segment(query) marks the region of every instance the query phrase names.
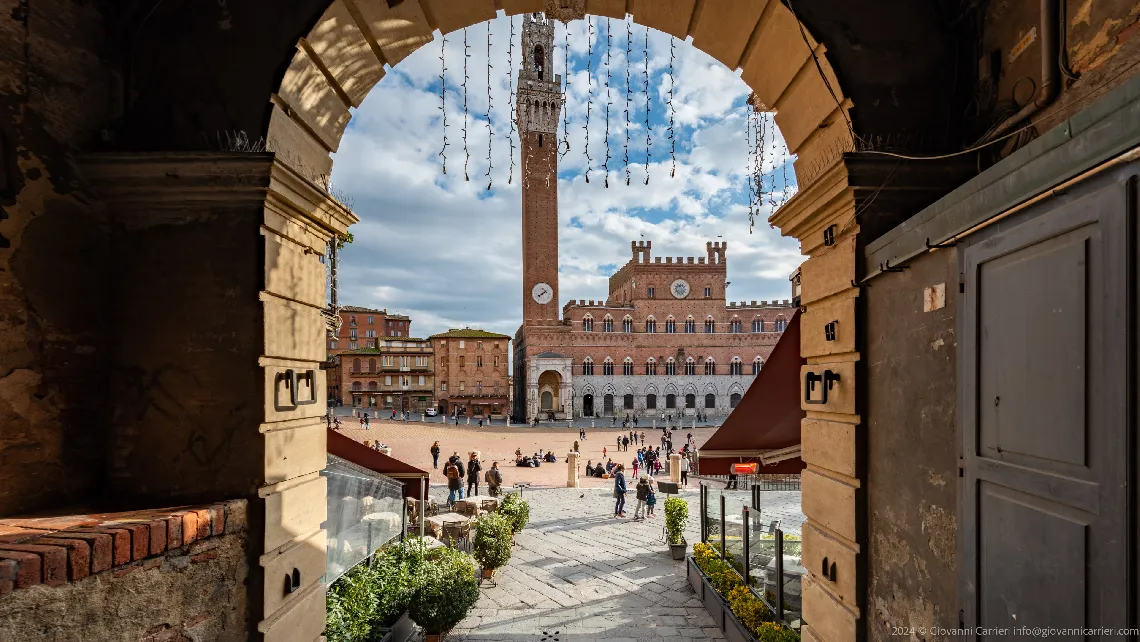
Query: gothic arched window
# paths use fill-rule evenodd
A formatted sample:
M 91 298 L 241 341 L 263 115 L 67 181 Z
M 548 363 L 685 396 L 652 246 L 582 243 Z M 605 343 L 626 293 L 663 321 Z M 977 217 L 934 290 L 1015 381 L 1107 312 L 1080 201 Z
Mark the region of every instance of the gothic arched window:
M 734 357 L 730 363 L 730 375 L 734 376 L 738 376 L 742 375 L 742 363 L 739 357 Z
M 633 375 L 633 362 L 631 357 L 626 357 L 623 363 L 623 375 Z
M 594 375 L 594 363 L 590 357 L 586 357 L 583 362 L 583 375 Z
M 613 376 L 614 372 L 614 366 L 613 362 L 611 358 L 607 357 L 603 364 L 603 376 Z

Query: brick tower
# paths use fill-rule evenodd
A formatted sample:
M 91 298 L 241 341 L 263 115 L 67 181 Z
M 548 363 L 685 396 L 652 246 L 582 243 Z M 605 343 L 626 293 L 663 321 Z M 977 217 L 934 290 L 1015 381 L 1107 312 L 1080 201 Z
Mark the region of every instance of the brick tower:
M 559 318 L 558 277 L 558 187 L 557 180 L 558 156 L 557 127 L 562 106 L 561 77 L 553 74 L 554 22 L 537 13 L 524 17 L 522 45 L 524 56 L 517 89 L 517 112 L 521 143 L 522 191 L 523 304 L 523 326 L 556 324 Z

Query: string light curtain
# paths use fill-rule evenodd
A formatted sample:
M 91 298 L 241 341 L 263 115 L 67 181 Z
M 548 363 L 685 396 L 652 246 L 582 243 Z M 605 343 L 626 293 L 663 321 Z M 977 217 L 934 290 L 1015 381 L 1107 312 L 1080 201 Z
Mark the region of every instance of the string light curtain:
M 587 184 L 590 182 L 590 173 L 592 162 L 589 152 L 589 125 L 592 106 L 593 89 L 592 66 L 592 51 L 594 32 L 592 16 L 588 16 L 588 41 L 587 64 L 587 72 L 589 85 L 586 115 L 584 128 L 585 132 L 585 140 L 584 153 L 587 161 L 586 165 L 585 180 Z
M 485 116 L 486 116 L 488 137 L 487 160 L 487 173 L 486 171 L 487 185 L 486 190 L 490 191 L 492 187 L 492 171 L 493 167 L 492 158 L 492 144 L 494 136 L 493 128 L 491 118 L 491 113 L 493 108 L 492 95 L 491 72 L 493 68 L 491 61 L 492 38 L 491 21 L 486 22 L 487 50 L 486 72 L 487 92 L 487 106 Z
M 515 167 L 515 145 L 514 141 L 516 134 L 516 121 L 517 117 L 514 93 L 513 78 L 513 42 L 515 33 L 514 24 L 514 15 L 509 18 L 510 24 L 510 36 L 508 41 L 507 64 L 508 90 L 508 105 L 510 125 L 510 129 L 508 137 L 510 146 L 510 167 L 508 180 L 508 184 L 511 184 L 513 180 L 513 171 Z
M 650 122 L 649 76 L 649 36 L 648 27 L 645 28 L 644 49 L 644 92 L 646 104 L 645 120 L 646 134 L 645 178 L 644 182 L 645 186 L 649 184 L 649 167 L 651 156 L 651 151 L 652 143 L 651 136 L 652 128 Z
M 441 104 L 440 109 L 442 113 L 443 135 L 443 145 L 439 154 L 442 158 L 442 173 L 447 174 L 446 155 L 446 151 L 448 146 L 447 135 L 446 87 L 446 73 L 447 69 L 445 59 L 445 54 L 447 42 L 446 36 L 444 36 L 441 45 L 441 50 L 439 58 L 441 62 L 440 86 L 441 94 Z
M 611 95 L 611 60 L 612 38 L 611 20 L 607 17 L 606 22 L 606 31 L 607 39 L 605 63 L 606 73 L 606 82 L 605 86 L 606 92 L 605 123 L 605 160 L 604 164 L 605 174 L 604 185 L 608 190 L 609 184 L 609 161 L 611 157 L 610 148 L 610 108 L 612 104 Z
M 470 49 L 467 39 L 467 28 L 464 28 L 463 33 L 464 58 L 463 65 L 463 81 L 462 85 L 463 93 L 463 101 L 464 111 L 462 132 L 463 138 L 463 146 L 465 157 L 464 171 L 465 175 L 465 181 L 470 181 L 468 170 L 470 155 L 468 147 L 468 81 L 469 77 L 468 72 L 468 60 L 470 57 Z

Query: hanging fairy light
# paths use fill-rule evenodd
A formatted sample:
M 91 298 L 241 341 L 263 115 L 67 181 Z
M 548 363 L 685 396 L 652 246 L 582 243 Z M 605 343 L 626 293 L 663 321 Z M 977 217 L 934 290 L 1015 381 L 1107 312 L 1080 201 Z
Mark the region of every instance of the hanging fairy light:
M 645 178 L 644 184 L 649 185 L 649 165 L 651 157 L 651 149 L 652 145 L 651 136 L 650 114 L 649 83 L 649 38 L 648 27 L 645 28 L 644 49 L 644 92 L 646 103 L 645 121 L 646 135 Z
M 748 196 L 749 200 L 749 211 L 748 216 L 750 233 L 752 230 L 756 214 L 755 201 L 755 145 L 754 141 L 755 133 L 755 121 L 754 112 L 749 108 L 745 118 L 746 132 L 745 140 L 747 149 L 747 160 L 746 164 Z
M 766 115 L 761 112 L 759 120 L 760 128 L 758 144 L 758 153 L 756 171 L 756 178 L 758 189 L 758 205 L 762 205 L 764 197 L 763 180 L 765 168 L 765 157 L 767 149 L 766 135 L 768 128 L 768 123 Z
M 465 181 L 470 181 L 468 170 L 470 155 L 468 147 L 467 125 L 468 121 L 468 95 L 467 82 L 469 78 L 468 73 L 468 66 L 467 62 L 470 57 L 470 48 L 467 41 L 467 28 L 464 28 L 463 33 L 464 58 L 463 65 L 463 84 L 462 82 L 464 112 L 462 132 L 463 136 L 463 145 L 465 156 L 464 173 L 465 171 Z
M 629 158 L 629 149 L 631 125 L 630 118 L 630 106 L 632 94 L 631 76 L 630 72 L 632 49 L 632 31 L 631 22 L 628 15 L 626 16 L 627 38 L 626 65 L 626 79 L 625 126 L 624 162 L 626 183 L 629 187 L 631 180 L 631 174 Z
M 672 165 L 670 175 L 671 179 L 675 177 L 676 163 L 676 157 L 675 153 L 676 145 L 674 126 L 675 113 L 674 98 L 675 78 L 674 73 L 675 47 L 676 37 L 670 37 L 670 52 L 669 75 L 670 81 L 668 102 L 669 112 L 669 117 L 668 136 L 671 146 L 670 152 Z
M 611 157 L 610 148 L 610 108 L 612 104 L 611 95 L 611 60 L 612 38 L 611 28 L 612 24 L 611 19 L 607 17 L 606 24 L 606 29 L 607 39 L 605 63 L 606 71 L 606 86 L 605 129 L 605 160 L 604 164 L 605 172 L 604 186 L 608 189 L 609 185 L 609 169 L 608 164 Z
M 507 67 L 508 83 L 508 105 L 510 125 L 510 130 L 508 138 L 510 146 L 510 169 L 508 179 L 508 184 L 511 184 L 513 180 L 513 172 L 515 165 L 514 155 L 515 149 L 514 138 L 516 134 L 516 115 L 514 99 L 513 76 L 513 52 L 514 28 L 514 16 L 510 16 L 510 37 L 508 41 L 508 63 Z
M 570 78 L 568 59 L 569 46 L 568 41 L 569 27 L 569 23 L 565 23 L 564 28 L 564 61 L 562 91 L 563 117 L 563 141 L 564 149 L 562 150 L 560 158 L 564 157 L 570 150 L 568 127 L 568 118 L 569 106 L 567 102 L 567 95 Z
M 773 211 L 777 208 L 777 204 L 775 192 L 775 179 L 776 159 L 775 157 L 776 151 L 774 148 L 773 155 L 773 165 L 772 186 L 768 193 L 769 205 L 772 207 Z M 767 127 L 771 135 L 771 141 L 774 147 L 776 140 L 775 124 L 773 120 Z
M 442 167 L 443 175 L 447 173 L 446 160 L 447 162 L 446 151 L 448 146 L 447 135 L 446 87 L 446 82 L 445 78 L 446 72 L 445 53 L 447 41 L 446 36 L 444 36 L 441 45 L 441 52 L 439 57 L 441 61 L 441 72 L 440 76 L 441 86 L 441 102 L 440 109 L 442 113 L 443 129 L 443 145 L 439 154 L 442 158 Z
M 593 27 L 592 16 L 588 16 L 588 51 L 587 62 L 588 84 L 588 98 L 586 115 L 584 128 L 585 130 L 585 142 L 584 153 L 587 160 L 585 178 L 587 185 L 590 181 L 590 171 L 592 163 L 592 159 L 589 154 L 589 125 L 592 106 L 593 87 L 592 70 L 592 49 L 594 32 Z
M 491 63 L 491 48 L 492 42 L 491 21 L 486 21 L 487 37 L 487 66 L 486 70 L 487 88 L 487 105 L 486 114 L 488 138 L 488 148 L 487 155 L 488 165 L 486 175 L 488 181 L 486 189 L 489 191 L 492 186 L 492 152 L 493 130 L 491 119 L 491 113 L 493 105 L 492 101 L 491 82 L 491 73 L 493 66 Z

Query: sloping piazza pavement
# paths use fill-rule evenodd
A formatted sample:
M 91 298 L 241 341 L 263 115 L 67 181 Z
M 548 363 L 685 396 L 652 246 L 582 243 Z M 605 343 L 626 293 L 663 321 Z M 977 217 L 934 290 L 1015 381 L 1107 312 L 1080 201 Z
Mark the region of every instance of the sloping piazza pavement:
M 634 523 L 632 492 L 625 508 L 629 518 L 613 519 L 614 498 L 608 489 L 547 489 L 525 490 L 523 496 L 531 505 L 531 523 L 517 535 L 509 565 L 496 573 L 497 587 L 484 584 L 477 605 L 451 633 L 447 640 L 577 642 L 603 639 L 608 642 L 674 640 L 719 640 L 725 638 L 687 584 L 684 561 L 673 561 L 664 540 L 664 495 L 658 494 L 657 517 Z M 699 540 L 699 496 L 695 488 L 680 495 L 690 504 L 690 518 L 686 538 L 690 544 Z

